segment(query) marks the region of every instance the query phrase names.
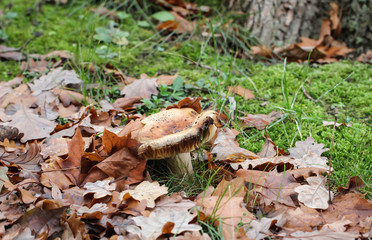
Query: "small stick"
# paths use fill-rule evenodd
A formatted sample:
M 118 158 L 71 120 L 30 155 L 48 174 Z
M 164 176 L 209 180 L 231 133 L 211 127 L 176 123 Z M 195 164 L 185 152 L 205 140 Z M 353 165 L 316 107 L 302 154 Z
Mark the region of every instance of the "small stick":
M 303 88 L 303 92 L 306 97 L 310 100 L 315 102 L 319 102 L 316 100 L 307 93 L 304 87 Z
M 331 196 L 331 180 L 330 182 L 331 177 L 332 161 L 333 149 L 334 137 L 335 131 L 337 120 L 337 115 L 335 115 L 335 120 L 333 128 L 331 143 L 331 154 L 329 164 L 328 182 L 328 186 L 329 190 L 328 188 L 329 194 L 329 201 L 328 201 L 330 205 L 332 203 Z

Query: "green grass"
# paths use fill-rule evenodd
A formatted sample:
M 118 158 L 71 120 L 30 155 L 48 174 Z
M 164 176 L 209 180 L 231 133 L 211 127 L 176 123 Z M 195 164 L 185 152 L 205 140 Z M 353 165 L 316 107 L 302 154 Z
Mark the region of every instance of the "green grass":
M 171 35 L 165 35 L 155 31 L 151 28 L 141 28 L 137 21 L 148 20 L 149 11 L 160 10 L 157 6 L 147 5 L 142 9 L 129 0 L 123 2 L 127 9 L 115 5 L 115 10 L 127 10 L 132 16 L 117 22 L 117 28 L 129 33 L 127 46 L 119 46 L 113 43 L 102 43 L 93 38 L 96 27 L 107 27 L 111 20 L 94 14 L 88 10 L 93 5 L 87 1 L 72 1 L 68 5 L 43 4 L 39 11 L 35 10 L 28 15 L 29 9 L 34 9 L 39 1 L 14 0 L 0 2 L 1 8 L 12 2 L 14 6 L 8 11 L 18 13 L 18 17 L 10 19 L 2 19 L 1 29 L 8 37 L 7 46 L 20 47 L 38 31 L 44 34 L 30 42 L 23 52 L 43 54 L 56 50 L 67 50 L 75 54 L 76 58 L 68 67 L 74 68 L 86 84 L 98 83 L 98 88 L 85 93 L 98 100 L 107 97 L 113 100 L 119 96 L 119 89 L 115 88 L 117 81 L 109 75 L 104 74 L 103 67 L 108 63 L 120 69 L 127 75 L 137 77 L 143 72 L 149 75 L 160 74 L 179 74 L 185 82 L 202 89 L 185 91 L 185 96 L 202 96 L 204 106 L 214 102 L 215 109 L 229 111 L 227 100 L 229 85 L 241 85 L 254 91 L 256 99 L 245 101 L 241 96 L 234 96 L 237 103 L 236 120 L 247 114 L 267 114 L 274 110 L 280 110 L 287 114 L 284 119 L 269 126 L 267 131 L 272 140 L 281 148 L 286 149 L 294 146 L 294 142 L 304 140 L 310 135 L 319 143 L 324 143 L 326 147 L 330 148 L 332 136 L 332 126 L 322 127 L 322 120 L 334 121 L 333 114 L 337 108 L 338 122 L 352 123 L 351 127 L 342 126 L 336 129 L 334 137 L 333 162 L 334 173 L 332 177 L 335 186 L 346 185 L 350 176 L 360 176 L 367 186 L 363 191 L 372 197 L 372 135 L 371 131 L 372 95 L 372 69 L 370 65 L 350 61 L 346 61 L 325 65 L 313 65 L 289 63 L 284 70 L 283 61 L 268 65 L 234 57 L 233 53 L 229 53 L 230 46 L 238 50 L 254 42 L 254 38 L 242 42 L 224 28 L 213 28 L 213 37 L 201 38 L 199 32 L 193 33 L 195 37 L 189 40 L 186 36 L 180 36 L 173 41 L 165 41 Z M 209 185 L 215 185 L 221 176 L 207 169 L 204 163 L 196 163 L 199 167 L 192 179 L 185 181 L 154 170 L 155 178 L 170 187 L 170 192 L 183 191 L 194 197 Z M 242 129 L 234 121 L 232 125 L 243 132 L 238 138 L 241 146 L 254 152 L 259 152 L 264 141 L 263 132 L 255 129 Z M 10 61 L 0 61 L 0 80 L 10 80 L 20 73 L 20 62 Z M 112 52 L 117 53 L 116 57 L 105 59 L 95 52 L 104 44 Z M 96 74 L 89 73 L 85 65 L 94 62 L 98 70 Z M 197 66 L 191 63 L 200 63 L 218 69 L 219 72 Z M 156 113 L 161 107 L 161 103 L 147 110 Z M 225 23 L 229 20 L 218 16 L 213 21 Z M 315 102 L 307 98 L 303 92 L 303 88 L 312 98 L 320 100 Z M 330 151 L 324 154 L 330 159 Z M 218 33 L 224 37 L 216 37 Z

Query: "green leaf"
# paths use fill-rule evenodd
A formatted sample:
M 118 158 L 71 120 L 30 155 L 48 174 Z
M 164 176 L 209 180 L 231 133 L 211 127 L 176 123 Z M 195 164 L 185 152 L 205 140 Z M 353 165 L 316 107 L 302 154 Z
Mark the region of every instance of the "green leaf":
M 138 21 L 137 24 L 139 27 L 148 28 L 151 26 L 147 21 Z
M 118 13 L 117 11 L 117 16 L 118 16 L 120 20 L 127 19 L 131 17 L 131 15 L 125 12 L 121 11 L 119 11 Z
M 157 20 L 162 22 L 175 20 L 175 18 L 170 12 L 164 11 L 159 11 L 161 12 L 157 12 L 151 16 Z
M 106 43 L 110 43 L 112 41 L 112 37 L 111 36 L 107 34 L 99 33 L 100 34 L 96 34 L 92 37 L 95 39 L 99 41 L 105 42 Z
M 174 92 L 175 92 L 179 90 L 183 87 L 183 81 L 182 77 L 178 76 L 174 79 L 174 81 L 172 86 L 174 90 Z

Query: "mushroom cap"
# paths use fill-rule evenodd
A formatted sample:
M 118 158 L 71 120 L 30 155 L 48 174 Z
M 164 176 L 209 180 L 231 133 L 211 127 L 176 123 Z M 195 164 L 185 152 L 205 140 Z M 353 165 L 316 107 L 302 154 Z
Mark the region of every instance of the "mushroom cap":
M 172 108 L 174 109 L 165 110 L 150 116 L 142 120 L 144 127 L 136 135 L 137 140 L 142 143 L 138 150 L 139 156 L 146 159 L 161 159 L 173 156 L 182 153 L 189 152 L 199 147 L 203 143 L 210 140 L 215 135 L 217 127 L 221 127 L 217 112 L 211 110 L 205 111 L 199 114 L 192 108 Z

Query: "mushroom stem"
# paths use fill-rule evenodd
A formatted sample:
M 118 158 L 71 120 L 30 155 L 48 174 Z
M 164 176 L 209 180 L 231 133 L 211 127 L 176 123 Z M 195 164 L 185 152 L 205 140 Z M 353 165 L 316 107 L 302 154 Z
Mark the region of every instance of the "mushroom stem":
M 187 153 L 180 153 L 174 156 L 167 159 L 168 165 L 170 169 L 175 175 L 186 176 L 191 175 L 193 172 L 193 167 L 192 165 L 190 152 L 185 152 Z

